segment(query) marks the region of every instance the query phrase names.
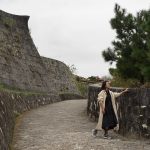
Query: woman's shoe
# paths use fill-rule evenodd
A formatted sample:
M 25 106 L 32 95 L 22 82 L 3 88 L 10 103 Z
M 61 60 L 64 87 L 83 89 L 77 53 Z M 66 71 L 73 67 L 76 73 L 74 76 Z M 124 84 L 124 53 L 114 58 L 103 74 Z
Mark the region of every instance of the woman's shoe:
M 104 134 L 104 139 L 111 139 L 111 138 L 108 134 Z
M 92 135 L 95 139 L 96 138 L 97 132 L 97 130 L 93 129 L 92 131 Z

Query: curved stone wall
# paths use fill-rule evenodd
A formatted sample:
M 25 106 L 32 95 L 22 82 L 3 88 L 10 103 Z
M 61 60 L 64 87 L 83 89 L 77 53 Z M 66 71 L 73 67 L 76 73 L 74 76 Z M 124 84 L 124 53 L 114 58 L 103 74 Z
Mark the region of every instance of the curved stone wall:
M 143 137 L 148 138 L 150 139 L 150 89 L 129 89 L 129 92 L 122 95 L 118 98 L 116 100 L 117 109 L 118 113 L 119 121 L 120 126 L 119 133 L 125 136 L 129 136 L 135 138 L 139 138 Z M 100 87 L 96 86 L 89 86 L 88 91 L 88 95 L 87 112 L 90 117 L 94 117 L 97 122 L 99 115 L 99 113 L 100 109 L 97 100 L 98 93 L 100 92 Z M 112 91 L 117 92 L 124 90 L 123 88 L 111 88 Z
M 10 150 L 10 147 L 12 143 L 12 140 L 14 129 L 16 117 L 25 111 L 32 109 L 36 107 L 52 103 L 56 102 L 61 101 L 60 97 L 55 95 L 46 95 L 40 94 L 28 95 L 11 93 L 0 90 L 0 149 L 3 150 Z
M 1 68 L 0 75 L 0 83 L 7 88 L 23 90 L 28 91 L 36 91 L 40 92 L 53 93 L 57 94 L 59 90 L 60 91 L 71 91 L 76 94 L 80 94 L 72 78 L 71 74 L 68 69 L 68 68 L 65 64 L 61 62 L 56 60 L 43 57 L 40 56 L 36 48 L 30 35 L 30 32 L 28 26 L 28 22 L 29 16 L 20 16 L 9 14 L 5 12 L 0 10 L 0 70 Z

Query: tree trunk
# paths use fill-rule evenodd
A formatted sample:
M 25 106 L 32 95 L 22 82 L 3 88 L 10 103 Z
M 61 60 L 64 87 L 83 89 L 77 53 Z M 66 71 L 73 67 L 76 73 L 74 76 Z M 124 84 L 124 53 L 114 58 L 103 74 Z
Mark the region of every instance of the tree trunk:
M 145 76 L 141 75 L 140 82 L 142 84 L 144 84 L 144 77 Z

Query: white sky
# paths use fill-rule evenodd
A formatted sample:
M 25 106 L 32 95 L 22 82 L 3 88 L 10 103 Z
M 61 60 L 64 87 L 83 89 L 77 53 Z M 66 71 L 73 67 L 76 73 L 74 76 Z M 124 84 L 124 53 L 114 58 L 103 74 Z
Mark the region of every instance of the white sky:
M 31 35 L 38 50 L 41 56 L 43 56 L 63 61 L 66 65 L 70 65 L 74 64 L 77 69 L 77 75 L 85 77 L 94 76 L 98 76 L 100 77 L 109 75 L 108 68 L 112 67 L 116 65 L 111 66 L 102 59 L 101 52 L 111 46 L 111 42 L 115 39 L 115 31 L 111 29 L 109 21 L 114 15 L 114 9 L 115 3 L 118 3 L 121 7 L 126 9 L 128 13 L 135 13 L 143 9 L 149 9 L 150 4 L 150 0 L 0 0 L 0 9 L 9 13 L 19 15 L 26 15 L 30 16 L 29 23 L 29 29 L 31 29 Z

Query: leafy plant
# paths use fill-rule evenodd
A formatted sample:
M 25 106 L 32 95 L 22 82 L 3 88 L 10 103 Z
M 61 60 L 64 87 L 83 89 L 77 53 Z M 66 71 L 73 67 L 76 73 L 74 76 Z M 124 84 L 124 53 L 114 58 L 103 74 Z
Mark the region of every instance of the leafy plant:
M 69 71 L 72 73 L 70 74 L 75 74 L 77 71 L 77 69 L 73 63 L 72 65 L 68 65 Z
M 3 22 L 7 27 L 11 27 L 12 26 L 12 22 L 9 20 L 4 20 L 4 22 Z

